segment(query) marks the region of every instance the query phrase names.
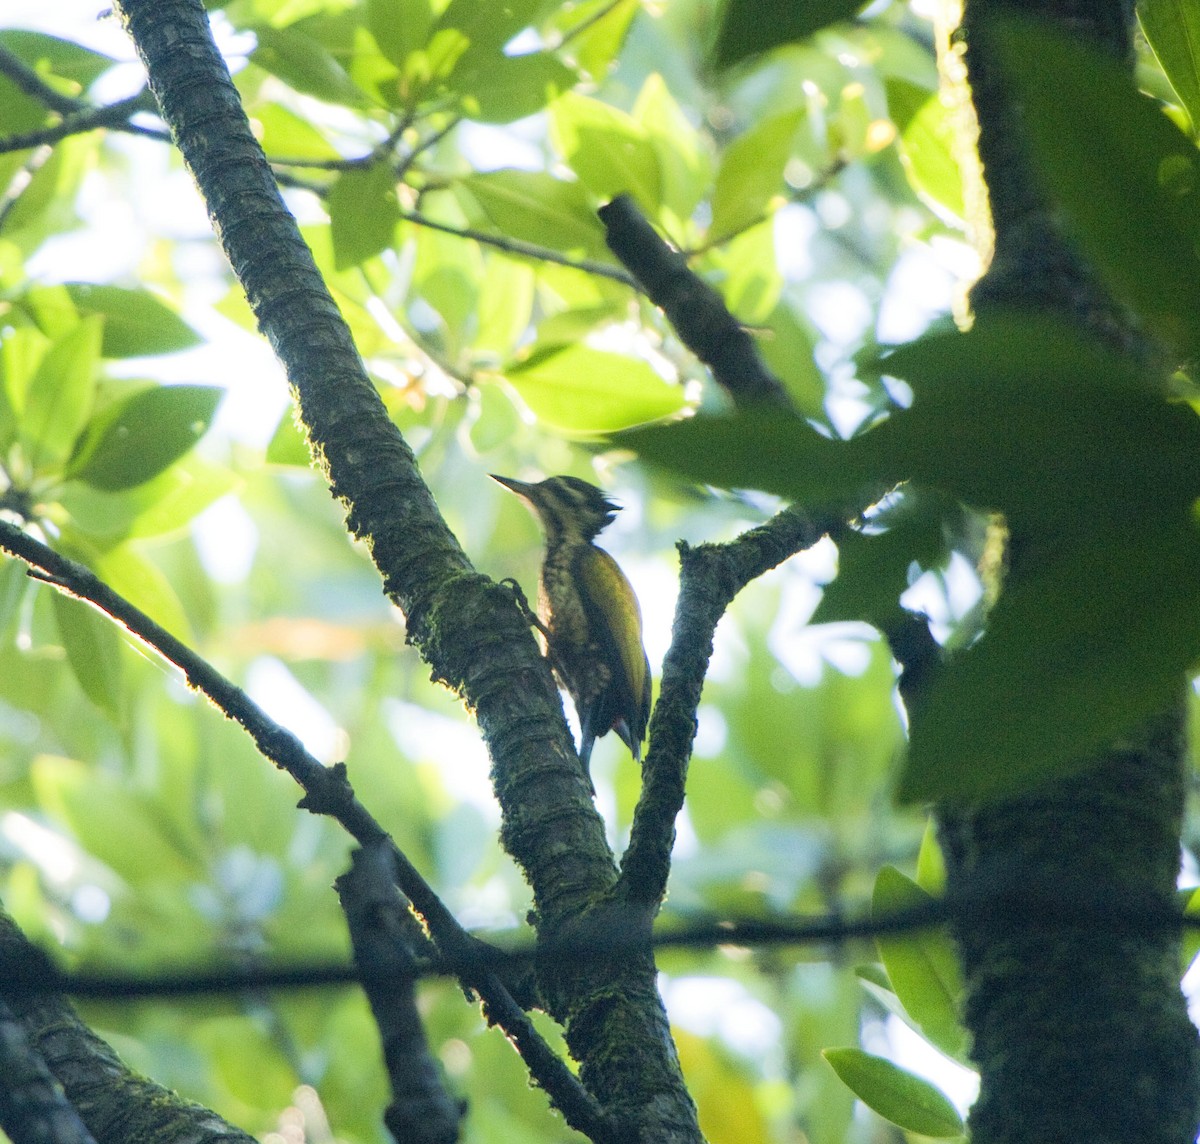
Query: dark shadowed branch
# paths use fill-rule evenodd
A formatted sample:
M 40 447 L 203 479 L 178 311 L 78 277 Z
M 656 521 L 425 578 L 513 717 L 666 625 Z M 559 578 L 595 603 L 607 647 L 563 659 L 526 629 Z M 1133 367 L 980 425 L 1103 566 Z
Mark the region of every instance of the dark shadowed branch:
M 628 195 L 620 195 L 599 209 L 609 247 L 654 303 L 663 311 L 683 343 L 710 369 L 714 378 L 736 402 L 765 402 L 786 406 L 792 404 L 781 381 L 765 366 L 749 334 L 730 313 L 719 294 L 688 267 L 685 255 L 669 246 L 655 231 Z
M 196 1144 L 253 1144 L 253 1139 L 205 1107 L 185 1099 L 130 1070 L 107 1043 L 87 1028 L 68 1001 L 54 991 L 5 989 L 6 1006 L 18 1019 L 21 1031 L 53 1074 L 64 1095 L 98 1144 L 125 1144 L 138 1139 L 189 1140 Z M 34 980 L 50 981 L 57 975 L 45 956 L 25 938 L 7 915 L 0 911 L 0 962 L 8 972 L 25 972 Z M 6 1063 L 0 1075 L 5 1084 L 13 1078 Z
M 431 1052 L 417 1006 L 416 989 L 416 961 L 408 940 L 407 907 L 395 890 L 391 850 L 377 842 L 353 853 L 351 869 L 337 880 L 336 887 L 349 928 L 355 963 L 379 1031 L 393 1099 L 383 1118 L 394 1140 L 421 1144 L 450 1144 L 459 1139 L 459 1128 L 467 1107 L 448 1092 L 442 1070 Z
M 0 1087 L 0 1127 L 13 1144 L 96 1144 L 77 1111 L 64 1096 L 46 1062 L 32 1041 L 24 1025 L 6 1002 L 0 1000 L 0 1075 L 5 1081 Z
M 680 543 L 681 577 L 672 642 L 664 662 L 660 694 L 650 725 L 650 749 L 644 764 L 643 788 L 633 819 L 630 842 L 623 859 L 618 898 L 655 912 L 665 893 L 676 818 L 683 805 L 688 764 L 695 732 L 697 712 L 717 624 L 737 592 L 758 576 L 842 527 L 841 519 L 816 519 L 795 505 L 781 511 L 773 519 L 728 543 L 691 546 Z

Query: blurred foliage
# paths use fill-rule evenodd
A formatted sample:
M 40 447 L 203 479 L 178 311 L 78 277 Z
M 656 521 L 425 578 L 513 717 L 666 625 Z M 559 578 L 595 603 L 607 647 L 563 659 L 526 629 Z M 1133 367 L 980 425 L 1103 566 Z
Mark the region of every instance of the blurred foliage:
M 827 2 L 790 30 L 733 0 L 718 19 L 710 0 L 511 0 L 232 0 L 208 5 L 251 119 L 394 419 L 412 445 L 449 523 L 483 571 L 533 584 L 540 542 L 535 523 L 485 475 L 574 473 L 610 487 L 627 507 L 606 537 L 641 593 L 654 672 L 668 643 L 676 541 L 726 540 L 772 513 L 776 494 L 845 501 L 882 478 L 916 484 L 874 511 L 835 559 L 829 542 L 748 587 L 719 627 L 667 907 L 673 916 L 894 908 L 937 889 L 937 847 L 890 799 L 904 744 L 891 660 L 876 632 L 907 606 L 928 611 L 951 644 L 977 633 L 983 507 L 1021 513 L 1051 531 L 1082 515 L 1049 578 L 1009 604 L 1007 654 L 1030 653 L 1030 626 L 1067 645 L 1093 607 L 1112 617 L 1138 599 L 1155 638 L 1138 678 L 1193 662 L 1196 607 L 1179 559 L 1193 487 L 1191 418 L 1085 345 L 1030 323 L 935 336 L 886 357 L 877 347 L 918 336 L 978 266 L 963 233 L 963 194 L 923 5 Z M 176 158 L 160 140 L 98 130 L 0 156 L 0 504 L 193 644 L 329 761 L 346 758 L 357 792 L 468 926 L 518 930 L 529 895 L 499 847 L 485 759 L 472 725 L 404 645 L 402 623 L 308 463 L 279 372 L 261 348 Z M 243 736 L 105 619 L 0 563 L 0 898 L 27 931 L 79 967 L 145 970 L 345 958 L 348 949 L 332 886 L 349 843 L 325 821 L 297 812 L 292 784 L 262 763 Z M 958 1120 L 938 1092 L 877 1052 L 899 1023 L 961 1056 L 953 961 L 938 934 L 880 942 L 878 960 L 852 967 L 862 949 L 667 951 L 660 961 L 683 1064 L 713 1144 L 766 1141 L 867 1144 L 901 1138 L 851 1094 L 913 1132 L 954 1133 Z M 375 1031 L 363 1000 L 351 991 L 86 1007 L 87 1015 L 133 1065 L 259 1134 L 298 1126 L 309 1140 L 379 1141 L 386 1094 Z M 1081 233 L 1128 239 L 1105 270 L 1152 327 L 1195 347 L 1193 150 L 1161 115 L 1108 87 L 1042 123 L 1050 151 L 1069 136 L 1055 179 Z M 696 420 L 603 443 L 600 435 L 727 405 L 654 308 L 621 281 L 594 208 L 626 191 L 747 325 L 796 400 L 797 418 Z M 431 1043 L 471 1107 L 470 1142 L 573 1139 L 528 1084 L 518 1057 L 449 984 L 422 990 Z M 131 52 L 112 25 L 0 30 L 0 44 L 64 98 L 110 102 Z M 1020 660 L 1039 719 L 1128 717 L 1130 707 L 1078 703 L 1081 688 L 1116 688 L 1133 629 L 1121 626 L 1063 676 Z M 1187 5 L 1146 3 L 1140 77 L 1181 123 L 1196 110 L 1196 67 L 1170 31 Z M 606 739 L 592 764 L 614 842 L 625 836 L 637 793 L 636 766 Z M 997 709 L 977 701 L 1009 662 L 981 649 L 944 719 L 988 742 Z M 36 131 L 59 121 L 45 103 L 0 75 L 0 137 Z M 1071 198 L 1072 168 L 1086 162 L 1089 177 L 1124 197 Z M 1063 49 L 1052 64 L 1086 84 L 1090 65 Z M 1152 274 L 1124 260 L 1149 233 Z M 949 790 L 936 766 L 909 793 Z M 720 495 L 691 480 L 768 491 Z M 1086 590 L 1055 597 L 1066 576 Z M 1047 625 L 1044 599 L 1066 609 Z M 1165 489 L 1148 518 L 1136 507 Z

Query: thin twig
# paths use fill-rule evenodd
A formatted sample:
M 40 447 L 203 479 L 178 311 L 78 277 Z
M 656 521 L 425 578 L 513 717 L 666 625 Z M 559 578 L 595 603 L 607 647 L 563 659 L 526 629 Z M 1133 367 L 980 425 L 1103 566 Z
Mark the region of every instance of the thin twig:
M 636 290 L 640 287 L 634 276 L 618 267 L 588 259 L 576 259 L 545 247 L 518 239 L 508 238 L 467 227 L 458 227 L 440 222 L 416 211 L 400 209 L 400 217 L 415 224 L 459 237 L 466 238 L 511 254 L 564 266 L 613 280 Z
M 66 116 L 87 108 L 89 104 L 79 98 L 65 95 L 46 82 L 36 71 L 8 49 L 0 47 L 0 72 L 14 83 L 20 90 L 56 113 Z
M 417 211 L 401 208 L 398 213 L 400 218 L 415 225 L 472 241 L 516 256 L 559 265 L 612 280 L 635 290 L 640 290 L 639 284 L 631 274 L 619 267 L 589 259 L 574 258 L 549 248 L 468 227 L 461 227 L 439 221 Z M 280 186 L 307 191 L 322 198 L 328 195 L 330 186 L 303 179 L 287 172 L 273 171 Z
M 773 209 L 764 211 L 731 230 L 710 237 L 697 246 L 681 248 L 681 253 L 689 260 L 697 257 L 713 249 L 727 244 L 744 233 L 772 219 L 778 210 Z M 824 189 L 850 165 L 849 157 L 839 155 L 807 185 L 793 194 L 783 205 L 803 203 Z
M 454 114 L 444 126 L 434 131 L 424 139 L 415 144 L 396 170 L 397 181 L 402 181 L 420 155 L 434 146 L 453 131 L 461 123 L 463 116 Z
M 1058 878 L 1040 881 L 1033 875 L 975 886 L 973 890 L 953 892 L 886 913 L 832 914 L 817 916 L 736 918 L 704 916 L 669 919 L 648 939 L 653 948 L 707 952 L 727 947 L 756 948 L 842 944 L 927 931 L 954 921 L 967 926 L 989 913 L 1011 917 L 1013 925 L 1042 928 L 1091 924 L 1098 932 L 1200 930 L 1200 915 L 1182 913 L 1172 902 L 1156 899 L 1134 900 L 1112 887 L 1065 885 Z M 61 970 L 39 951 L 35 957 L 0 958 L 5 990 L 16 996 L 54 993 L 96 999 L 165 998 L 275 989 L 326 988 L 358 984 L 377 973 L 385 978 L 392 973 L 344 963 L 307 962 L 288 965 L 197 966 L 154 975 Z M 581 961 L 641 950 L 648 941 L 641 926 L 642 912 L 635 907 L 617 907 L 608 916 L 611 925 L 535 946 L 527 941 L 504 947 L 505 935 L 495 933 L 475 939 L 493 966 L 520 966 L 547 955 Z M 468 966 L 441 957 L 415 960 L 404 972 L 413 978 L 460 977 Z
M 129 117 L 136 112 L 148 110 L 145 92 L 105 107 L 91 107 L 73 112 L 57 124 L 33 131 L 0 138 L 0 153 L 9 153 L 54 144 L 65 138 L 101 129 L 109 129 L 169 142 L 170 134 L 164 129 L 145 126 L 130 122 Z
M 623 4 L 630 3 L 632 0 L 611 0 L 610 3 L 561 34 L 557 44 L 559 49 L 581 35 L 605 18 Z

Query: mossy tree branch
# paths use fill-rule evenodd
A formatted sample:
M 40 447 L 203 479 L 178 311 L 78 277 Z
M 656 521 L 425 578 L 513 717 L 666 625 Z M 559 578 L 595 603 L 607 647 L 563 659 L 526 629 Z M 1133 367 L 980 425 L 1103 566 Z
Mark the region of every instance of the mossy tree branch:
M 406 613 L 409 635 L 438 678 L 462 696 L 475 713 L 492 757 L 494 785 L 503 815 L 502 839 L 532 887 L 539 931 L 553 936 L 606 897 L 618 875 L 598 816 L 587 791 L 550 673 L 509 592 L 476 572 L 442 519 L 409 448 L 391 422 L 356 353 L 351 336 L 287 210 L 212 38 L 200 0 L 125 0 L 117 8 L 144 62 L 161 112 L 208 206 L 213 225 L 262 329 L 283 364 L 315 458 L 347 512 L 348 530 L 366 545 L 383 579 L 385 591 Z M 648 1139 L 698 1140 L 695 1116 L 668 1036 L 652 960 L 624 959 L 620 964 L 590 966 L 592 987 L 639 999 L 619 1033 L 644 1045 L 656 1065 L 622 1077 L 620 1096 Z M 578 1053 L 609 1038 L 588 1038 L 558 966 L 545 966 L 544 975 L 555 985 L 551 1007 Z M 583 1061 L 583 1079 L 606 1113 L 616 1097 L 606 1065 Z M 597 1140 L 616 1137 L 582 1100 L 566 1113 L 571 1122 Z M 615 1014 L 591 1007 L 586 1024 L 615 1025 Z

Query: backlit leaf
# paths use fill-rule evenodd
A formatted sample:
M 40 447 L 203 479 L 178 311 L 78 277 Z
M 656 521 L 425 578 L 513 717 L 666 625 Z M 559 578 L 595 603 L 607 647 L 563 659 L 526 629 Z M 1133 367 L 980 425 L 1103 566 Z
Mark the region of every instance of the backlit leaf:
M 53 606 L 68 662 L 83 691 L 94 704 L 115 719 L 120 713 L 122 689 L 122 640 L 113 622 L 89 605 L 57 591 L 52 591 Z
M 542 353 L 505 371 L 505 377 L 536 416 L 551 426 L 572 432 L 602 433 L 675 414 L 685 406 L 682 387 L 666 381 L 645 363 L 621 355 L 577 345 Z
M 361 108 L 368 103 L 365 93 L 350 79 L 343 67 L 318 39 L 294 28 L 279 28 L 261 25 L 253 29 L 257 39 L 257 46 L 251 56 L 254 62 L 298 91 L 332 104 Z
M 103 320 L 94 316 L 82 320 L 69 332 L 55 341 L 45 354 L 30 382 L 20 423 L 20 436 L 25 443 L 35 472 L 57 465 L 63 461 L 90 414 L 102 344 Z
M 84 430 L 65 474 L 106 492 L 133 488 L 156 476 L 190 449 L 208 428 L 224 390 L 220 387 L 183 385 L 179 386 L 159 386 L 143 390 L 103 410 Z
M 1137 12 L 1142 31 L 1191 120 L 1194 134 L 1200 131 L 1200 8 L 1190 0 L 1139 0 Z
M 147 290 L 136 290 L 107 285 L 76 283 L 67 285 L 66 289 L 80 314 L 98 314 L 105 318 L 102 355 L 109 358 L 166 354 L 193 347 L 201 342 L 201 338 L 171 307 Z
M 965 1060 L 969 1041 L 959 1015 L 962 985 L 956 952 L 946 930 L 941 927 L 876 937 L 876 944 L 891 987 L 918 1029 L 937 1047 L 953 1059 Z M 877 875 L 872 898 L 872 917 L 881 918 L 930 903 L 931 895 L 893 866 L 883 866 Z
M 563 181 L 543 172 L 514 170 L 499 170 L 465 177 L 456 184 L 475 200 L 495 229 L 504 235 L 567 252 L 582 252 L 607 257 L 603 228 L 582 183 Z
M 711 232 L 714 236 L 727 237 L 762 219 L 775 198 L 784 192 L 783 172 L 791 153 L 793 140 L 805 114 L 803 110 L 794 110 L 765 119 L 748 130 L 725 150 L 717 174 L 713 196 Z
M 558 151 L 587 187 L 600 199 L 609 199 L 625 192 L 633 196 L 645 212 L 656 214 L 660 204 L 661 178 L 658 155 L 645 129 L 629 115 L 600 101 L 570 91 L 554 101 L 550 111 L 551 136 Z
M 340 271 L 358 265 L 391 246 L 399 216 L 395 177 L 388 163 L 380 162 L 364 168 L 343 172 L 332 186 L 327 200 L 335 258 L 335 268 Z
M 1091 262 L 1101 271 L 1112 290 L 1135 310 L 1152 332 L 1185 359 L 1200 356 L 1200 308 L 1195 305 L 1200 274 L 1200 159 L 1195 146 L 1149 98 L 1138 94 L 1121 64 L 1082 43 L 1038 26 L 1008 20 L 994 29 L 1006 70 L 1020 97 L 1032 152 L 1041 176 L 1053 199 L 1063 207 L 1071 234 Z
M 823 1049 L 822 1054 L 843 1082 L 869 1107 L 889 1121 L 909 1131 L 936 1138 L 961 1136 L 965 1130 L 964 1123 L 954 1107 L 941 1091 L 925 1080 L 885 1059 L 854 1048 Z

